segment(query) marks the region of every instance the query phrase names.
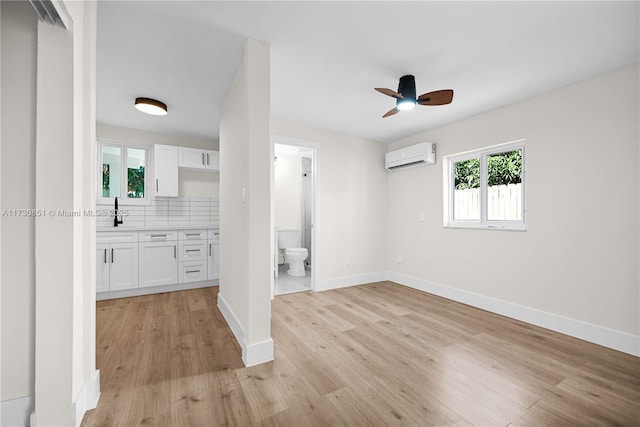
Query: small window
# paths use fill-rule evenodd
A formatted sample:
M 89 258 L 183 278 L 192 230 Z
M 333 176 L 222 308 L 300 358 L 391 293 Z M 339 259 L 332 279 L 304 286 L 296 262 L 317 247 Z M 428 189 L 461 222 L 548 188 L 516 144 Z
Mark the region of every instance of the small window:
M 111 203 L 113 198 L 118 197 L 120 202 L 133 204 L 147 201 L 147 172 L 148 146 L 133 146 L 125 144 L 105 142 L 101 142 L 99 146 L 100 168 L 99 166 L 100 176 L 99 203 Z
M 525 141 L 514 142 L 463 153 L 446 156 L 443 163 L 445 167 L 444 191 L 445 199 L 445 226 L 458 227 L 524 230 L 526 226 L 525 219 L 524 187 L 525 181 Z

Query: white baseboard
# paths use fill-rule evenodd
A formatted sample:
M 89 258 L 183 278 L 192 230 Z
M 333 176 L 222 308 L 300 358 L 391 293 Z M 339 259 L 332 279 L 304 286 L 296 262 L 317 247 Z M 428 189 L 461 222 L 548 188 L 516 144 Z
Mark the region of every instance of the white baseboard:
M 399 284 L 459 302 L 538 326 L 588 341 L 636 356 L 640 356 L 640 337 L 589 323 L 498 299 L 432 282 L 422 279 L 395 272 L 388 272 L 388 280 Z
M 242 349 L 243 355 L 245 354 L 245 350 L 246 346 L 245 341 L 245 336 L 244 329 L 232 310 L 223 297 L 221 293 L 218 293 L 217 297 L 218 299 L 218 303 L 217 305 L 235 337 Z
M 83 384 L 76 397 L 73 403 L 74 405 L 76 427 L 79 427 L 86 411 L 96 408 L 100 395 L 100 371 L 96 370 L 89 381 Z
M 245 341 L 243 348 L 243 361 L 246 367 L 248 367 L 256 365 L 274 360 L 274 348 L 273 341 L 270 337 L 268 340 L 261 342 L 247 345 Z
M 246 344 L 245 333 L 243 327 L 226 301 L 220 293 L 218 293 L 218 307 L 230 328 L 241 348 L 242 352 L 242 360 L 246 367 L 248 367 L 273 360 L 274 356 L 273 340 L 271 338 L 262 342 L 251 344 Z
M 314 291 L 324 291 L 369 283 L 370 283 L 388 280 L 388 272 L 377 272 L 373 273 L 369 273 L 335 278 L 330 279 L 320 280 Z
M 24 397 L 2 401 L 0 401 L 0 426 L 25 427 L 30 425 L 30 417 L 35 407 L 35 398 L 32 394 Z

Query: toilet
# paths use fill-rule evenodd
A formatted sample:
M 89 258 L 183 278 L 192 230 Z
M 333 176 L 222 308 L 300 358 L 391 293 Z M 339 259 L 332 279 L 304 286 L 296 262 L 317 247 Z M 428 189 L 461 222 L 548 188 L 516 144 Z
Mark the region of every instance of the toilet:
M 289 275 L 299 277 L 305 275 L 304 261 L 308 258 L 308 253 L 307 249 L 298 247 L 300 231 L 294 228 L 278 228 L 278 248 L 285 250 L 286 257 L 289 263 L 289 269 L 287 272 Z

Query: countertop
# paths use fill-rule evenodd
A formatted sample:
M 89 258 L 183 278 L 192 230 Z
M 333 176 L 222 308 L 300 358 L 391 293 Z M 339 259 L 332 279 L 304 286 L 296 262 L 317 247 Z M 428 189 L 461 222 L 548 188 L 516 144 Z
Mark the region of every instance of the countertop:
M 97 227 L 95 232 L 118 232 L 141 231 L 156 230 L 160 231 L 165 230 L 194 230 L 203 229 L 210 230 L 219 231 L 219 228 L 214 226 L 123 226 L 121 225 L 117 227 Z

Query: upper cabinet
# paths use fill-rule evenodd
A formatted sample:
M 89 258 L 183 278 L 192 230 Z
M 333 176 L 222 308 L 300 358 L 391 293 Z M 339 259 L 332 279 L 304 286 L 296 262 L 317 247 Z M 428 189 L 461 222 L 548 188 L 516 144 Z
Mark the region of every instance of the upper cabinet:
M 219 170 L 219 151 L 199 149 L 184 147 L 178 147 L 178 167 L 205 170 Z
M 154 149 L 155 183 L 154 188 L 156 196 L 173 197 L 177 197 L 179 185 L 178 174 L 178 163 L 179 151 L 179 147 L 155 144 Z

